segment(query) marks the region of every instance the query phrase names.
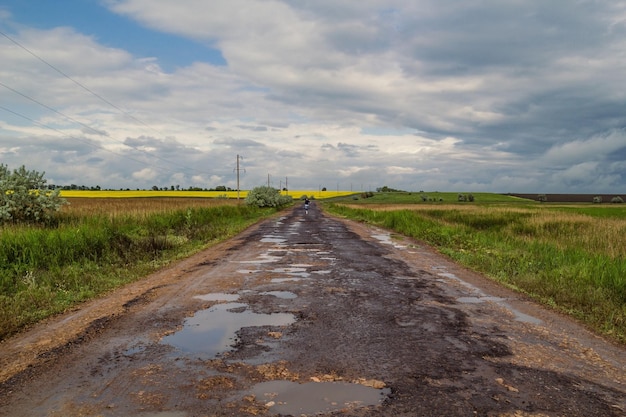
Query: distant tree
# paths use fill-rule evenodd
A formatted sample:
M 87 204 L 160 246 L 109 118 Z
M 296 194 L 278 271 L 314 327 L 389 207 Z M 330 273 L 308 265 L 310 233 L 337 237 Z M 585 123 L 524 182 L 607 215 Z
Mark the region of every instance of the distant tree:
M 385 186 L 377 188 L 376 191 L 379 192 L 404 192 L 403 190 L 399 190 L 397 189 L 391 188 L 385 185 Z
M 324 187 L 320 190 L 323 191 L 327 191 L 327 189 L 328 188 Z
M 155 185 L 150 188 L 154 191 L 158 191 L 159 189 L 159 187 Z
M 259 186 L 250 190 L 245 200 L 246 204 L 259 207 L 280 207 L 289 204 L 293 201 L 291 196 L 287 196 L 281 195 L 279 190 L 272 187 L 264 186 Z
M 60 189 L 52 190 L 47 188 L 43 173 L 28 170 L 23 166 L 12 171 L 5 164 L 0 164 L 0 222 L 11 222 L 15 223 L 28 222 L 43 222 L 48 221 L 53 213 L 59 210 L 67 202 L 59 196 Z
M 539 194 L 537 197 L 538 201 L 544 203 L 542 202 L 547 202 L 548 200 L 548 199 L 546 195 L 547 194 Z

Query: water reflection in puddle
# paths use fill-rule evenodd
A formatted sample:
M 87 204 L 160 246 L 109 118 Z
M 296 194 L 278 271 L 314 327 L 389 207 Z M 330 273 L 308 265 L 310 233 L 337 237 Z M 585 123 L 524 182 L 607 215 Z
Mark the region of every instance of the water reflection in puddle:
M 468 296 L 470 297 L 461 297 L 457 298 L 457 302 L 472 304 L 476 304 L 484 302 L 500 302 L 504 301 L 504 299 L 499 297 L 491 297 L 487 296 L 475 297 Z
M 342 382 L 312 382 L 301 384 L 295 382 L 278 380 L 259 383 L 251 389 L 258 401 L 264 401 L 270 413 L 285 415 L 311 415 L 381 404 L 389 393 L 389 389 L 377 389 L 358 384 Z
M 268 295 L 283 299 L 294 299 L 298 297 L 295 293 L 288 291 L 269 291 L 267 292 L 263 292 L 259 294 L 262 295 Z
M 277 256 L 271 255 L 268 253 L 263 253 L 265 254 L 261 254 L 256 260 L 239 261 L 239 263 L 244 264 L 260 264 L 277 262 L 281 260 L 281 256 Z
M 462 280 L 454 274 L 446 272 L 437 272 L 438 275 L 446 278 L 455 280 L 471 290 L 475 294 L 479 294 L 476 296 L 470 296 L 457 298 L 458 302 L 469 304 L 473 304 L 485 302 L 493 302 L 510 311 L 514 316 L 516 321 L 535 324 L 543 324 L 542 320 L 522 312 L 514 308 L 509 304 L 507 303 L 505 298 L 495 297 L 486 295 L 477 287 Z M 435 267 L 432 269 L 441 270 L 445 270 L 445 267 Z
M 305 267 L 286 267 L 284 268 L 277 268 L 270 271 L 271 272 L 281 274 L 285 274 L 291 277 L 309 278 L 310 274 Z
M 194 296 L 194 298 L 199 299 L 206 301 L 235 301 L 239 299 L 239 295 L 238 294 L 216 293 L 209 293 L 211 294 L 206 294 L 202 295 Z
M 173 346 L 181 353 L 197 355 L 203 357 L 214 357 L 222 352 L 230 350 L 235 340 L 237 331 L 243 327 L 264 326 L 284 326 L 295 322 L 295 317 L 291 314 L 284 313 L 264 314 L 255 313 L 247 309 L 247 304 L 241 303 L 225 303 L 216 305 L 208 309 L 199 311 L 192 317 L 185 319 L 183 329 L 163 338 L 161 343 Z
M 274 278 L 270 280 L 272 281 L 270 282 L 275 283 L 294 282 L 303 280 L 301 279 L 303 278 L 295 277 L 290 277 L 286 278 Z
M 384 244 L 388 244 L 398 249 L 404 249 L 408 246 L 404 245 L 401 245 L 392 241 L 391 235 L 387 233 L 388 234 L 378 234 L 372 235 L 372 237 L 378 240 L 382 243 Z
M 288 240 L 284 238 L 284 237 L 272 235 L 266 235 L 259 241 L 266 243 L 271 243 L 282 244 L 286 242 Z

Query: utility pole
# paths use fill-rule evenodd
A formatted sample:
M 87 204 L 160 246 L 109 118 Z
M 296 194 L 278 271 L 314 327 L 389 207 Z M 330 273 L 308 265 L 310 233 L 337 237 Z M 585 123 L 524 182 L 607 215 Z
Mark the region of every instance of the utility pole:
M 238 154 L 237 153 L 236 165 L 235 172 L 236 170 L 237 186 L 237 199 L 239 202 L 240 196 L 240 170 L 241 172 L 240 166 L 240 162 L 239 164 L 240 159 L 244 159 Z M 245 172 L 245 168 L 243 171 Z
M 288 181 L 288 177 L 286 177 L 285 183 L 286 195 L 289 195 Z

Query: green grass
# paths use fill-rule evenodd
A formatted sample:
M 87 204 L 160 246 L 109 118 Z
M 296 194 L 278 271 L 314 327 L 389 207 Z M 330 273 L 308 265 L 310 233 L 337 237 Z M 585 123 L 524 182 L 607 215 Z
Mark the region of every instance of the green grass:
M 626 344 L 626 206 L 559 207 L 546 205 L 499 201 L 501 196 L 494 195 L 492 204 L 457 203 L 453 204 L 416 204 L 407 210 L 407 201 L 391 204 L 330 204 L 324 206 L 332 213 L 377 225 L 426 242 L 458 262 L 484 274 L 553 308 L 571 315 L 598 332 Z
M 185 257 L 213 243 L 230 237 L 262 218 L 274 213 L 274 209 L 260 209 L 247 206 L 224 205 L 208 207 L 190 207 L 154 212 L 142 211 L 141 215 L 121 215 L 61 213 L 49 227 L 35 226 L 5 226 L 0 228 L 0 339 L 5 338 L 26 326 L 147 275 L 175 259 Z
M 448 203 L 457 203 L 459 194 L 467 195 L 472 194 L 475 200 L 473 204 L 493 204 L 504 203 L 531 204 L 535 203 L 534 201 L 501 194 L 485 193 L 433 192 L 390 192 L 386 193 L 376 193 L 371 197 L 367 198 L 363 198 L 362 194 L 355 194 L 351 196 L 344 196 L 331 199 L 332 202 L 350 202 L 358 204 L 429 204 L 434 205 Z M 424 202 L 423 198 L 427 199 Z

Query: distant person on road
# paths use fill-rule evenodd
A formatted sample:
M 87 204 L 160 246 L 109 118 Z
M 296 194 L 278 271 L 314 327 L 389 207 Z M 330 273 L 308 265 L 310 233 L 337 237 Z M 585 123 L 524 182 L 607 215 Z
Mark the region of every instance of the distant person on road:
M 309 201 L 308 197 L 305 197 L 304 204 L 305 214 L 308 214 L 309 207 L 310 203 L 310 199 Z

